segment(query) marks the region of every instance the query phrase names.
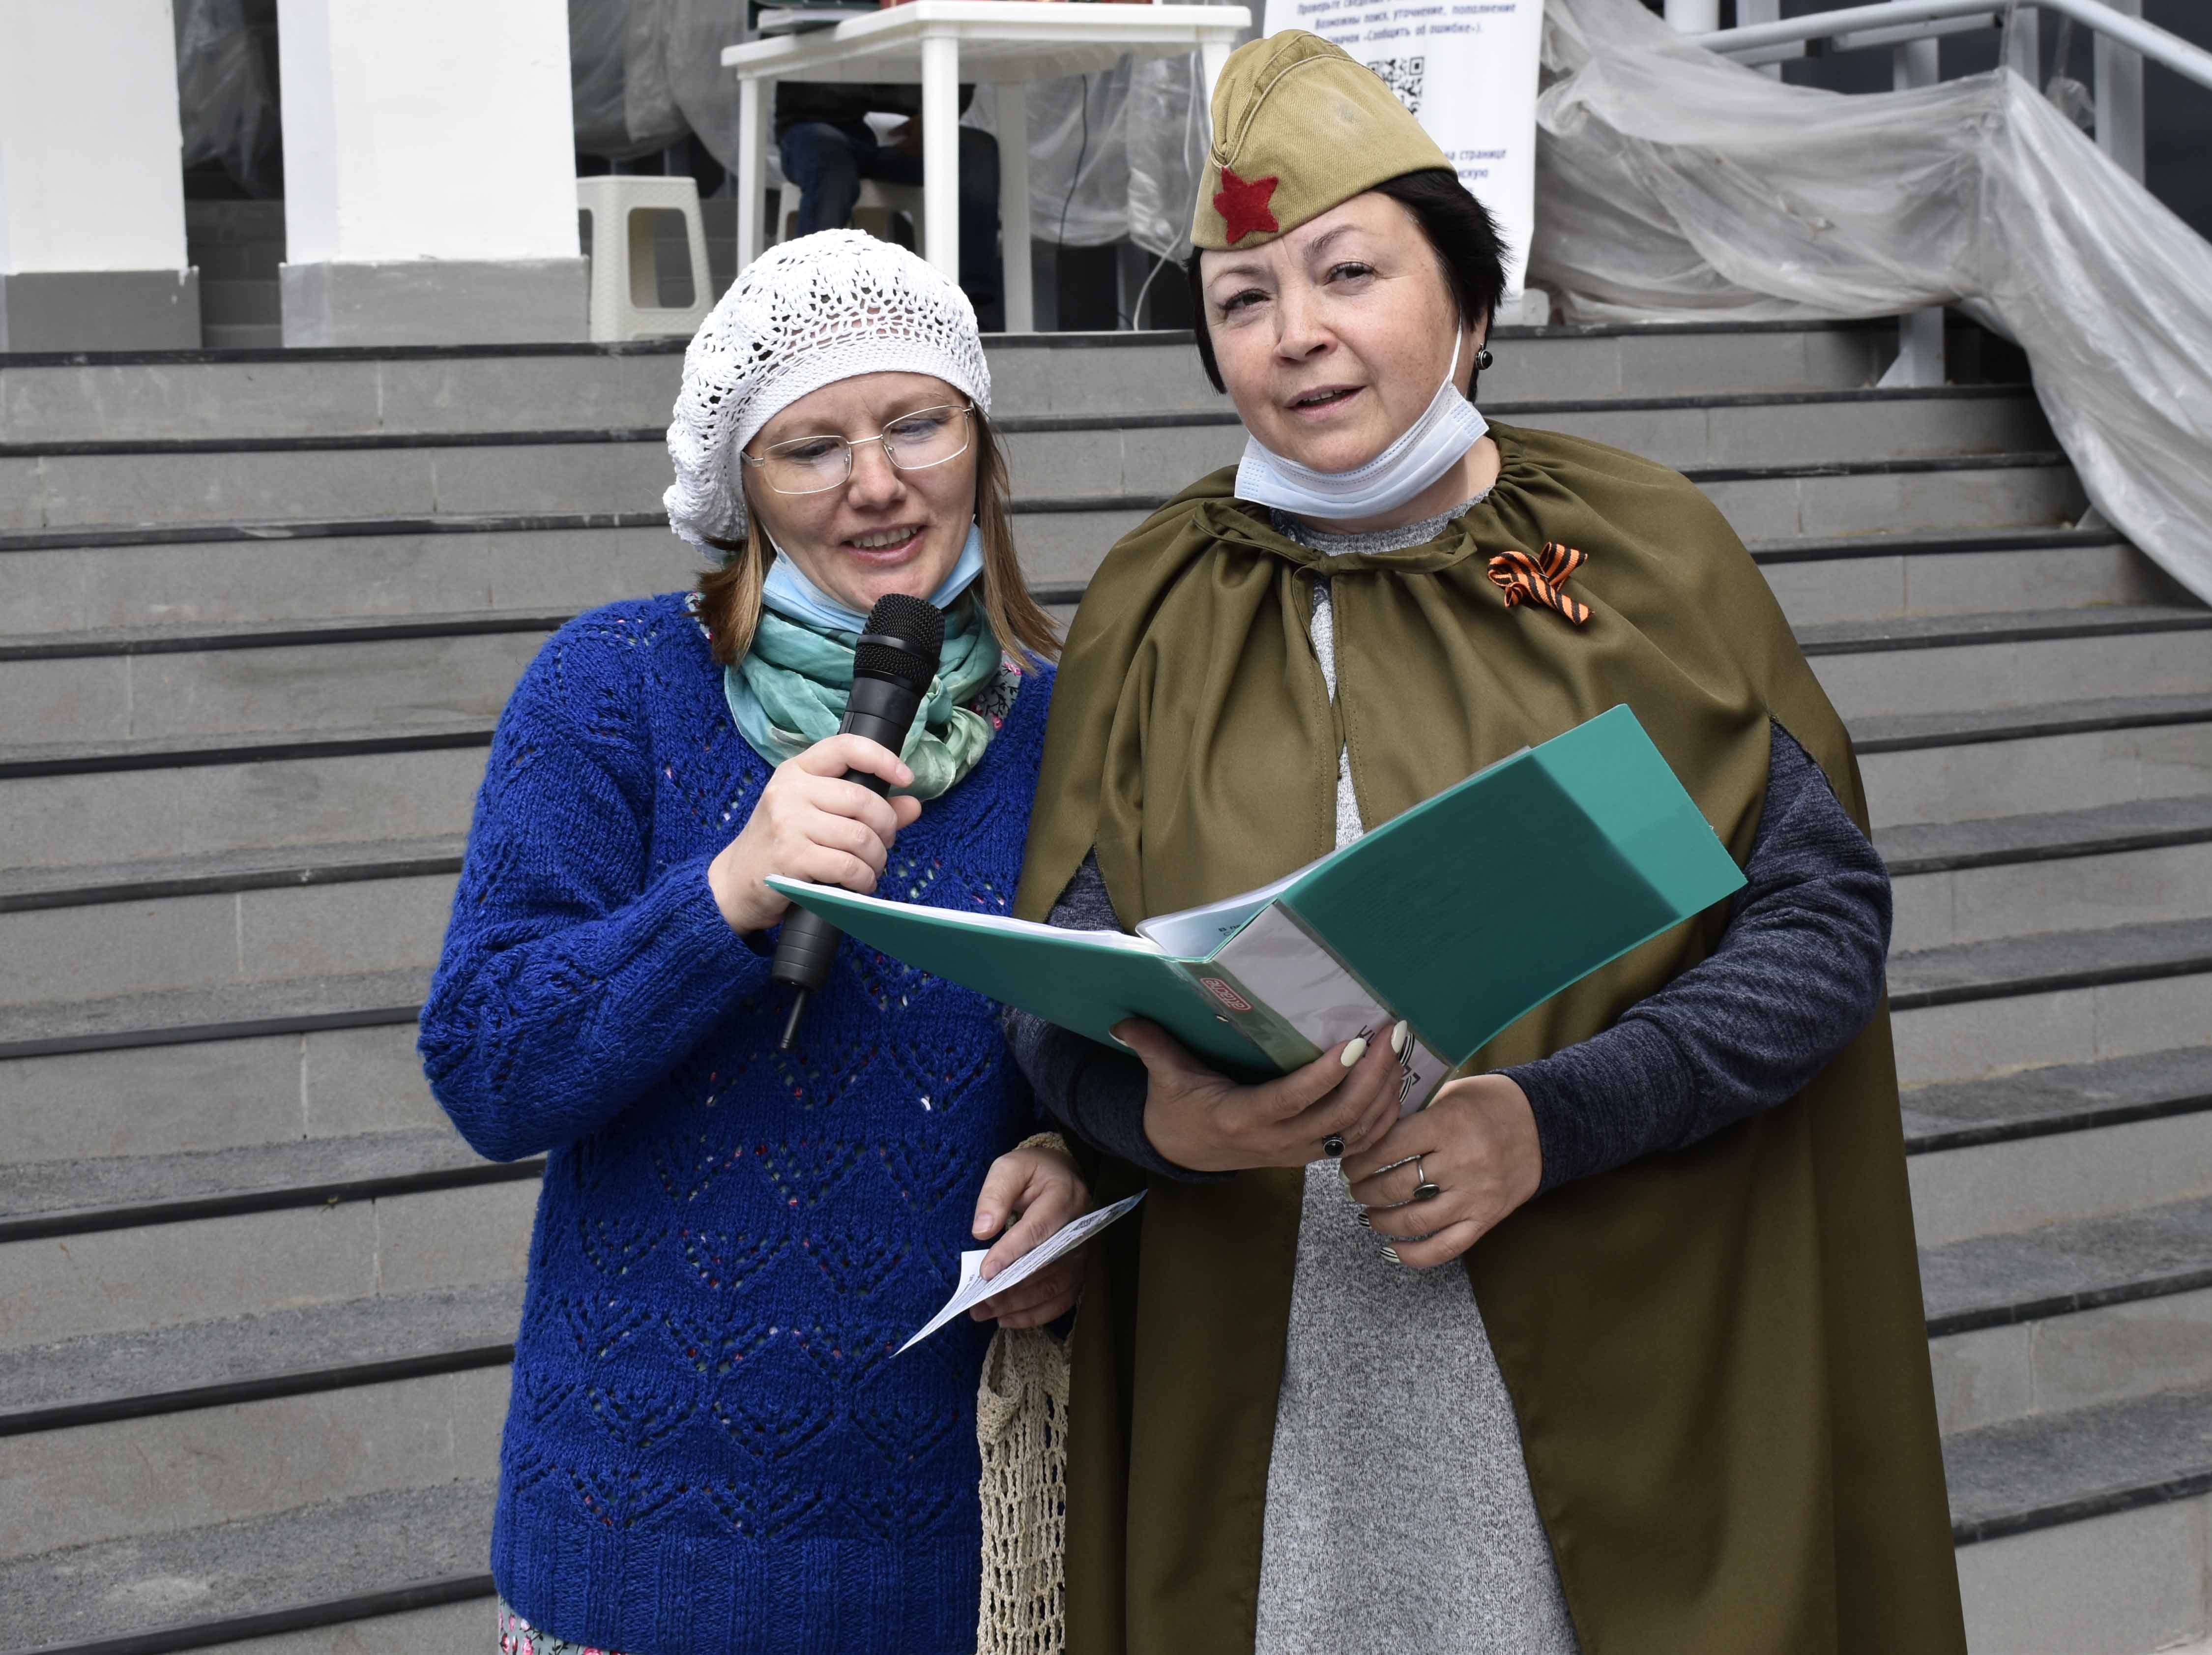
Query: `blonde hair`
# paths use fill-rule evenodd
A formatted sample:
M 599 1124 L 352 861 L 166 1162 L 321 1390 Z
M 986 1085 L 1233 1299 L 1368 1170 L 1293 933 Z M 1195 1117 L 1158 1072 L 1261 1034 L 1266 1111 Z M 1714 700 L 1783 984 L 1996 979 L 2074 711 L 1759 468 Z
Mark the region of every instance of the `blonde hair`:
M 1033 660 L 1056 660 L 1060 640 L 1054 621 L 1030 593 L 1019 564 L 1012 531 L 1008 498 L 1009 468 L 987 413 L 975 408 L 976 522 L 981 532 L 985 567 L 977 587 L 981 605 L 995 636 L 1025 672 Z M 747 512 L 747 530 L 742 542 L 708 541 L 727 561 L 701 577 L 699 615 L 709 635 L 713 654 L 724 666 L 734 665 L 748 650 L 759 621 L 763 588 L 773 554 L 756 509 Z

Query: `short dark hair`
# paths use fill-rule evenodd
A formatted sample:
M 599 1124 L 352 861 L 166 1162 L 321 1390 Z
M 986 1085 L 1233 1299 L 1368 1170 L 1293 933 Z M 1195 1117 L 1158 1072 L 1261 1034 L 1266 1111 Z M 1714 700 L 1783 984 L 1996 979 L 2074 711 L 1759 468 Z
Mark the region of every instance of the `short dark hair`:
M 1443 265 L 1462 326 L 1471 326 L 1493 316 L 1504 289 L 1504 253 L 1497 226 L 1490 213 L 1449 169 L 1432 168 L 1402 174 L 1375 186 L 1372 191 L 1397 201 L 1412 213 Z M 1184 266 L 1192 301 L 1195 340 L 1206 375 L 1217 392 L 1226 392 L 1211 343 L 1200 270 L 1200 252 L 1194 249 Z

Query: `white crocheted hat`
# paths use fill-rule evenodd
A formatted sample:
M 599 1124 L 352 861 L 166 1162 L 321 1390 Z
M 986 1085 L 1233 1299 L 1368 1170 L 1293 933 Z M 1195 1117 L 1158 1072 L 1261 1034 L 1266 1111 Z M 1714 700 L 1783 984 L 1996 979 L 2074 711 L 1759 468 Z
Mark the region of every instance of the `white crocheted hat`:
M 860 232 L 838 228 L 777 245 L 745 268 L 701 326 L 686 350 L 683 382 L 666 437 L 676 478 L 663 499 L 673 532 L 715 560 L 726 555 L 708 543 L 741 538 L 748 525 L 738 453 L 775 414 L 817 389 L 850 377 L 883 370 L 927 374 L 946 380 L 988 412 L 991 381 L 972 305 L 957 285 L 915 253 Z

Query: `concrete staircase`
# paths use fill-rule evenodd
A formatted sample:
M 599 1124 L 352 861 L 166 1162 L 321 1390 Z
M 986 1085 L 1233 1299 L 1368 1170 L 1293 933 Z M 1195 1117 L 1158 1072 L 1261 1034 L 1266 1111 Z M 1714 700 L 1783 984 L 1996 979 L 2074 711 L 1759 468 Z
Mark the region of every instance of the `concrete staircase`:
M 199 271 L 203 343 L 209 350 L 276 348 L 283 344 L 279 268 L 285 254 L 284 204 L 282 201 L 188 200 L 186 205 L 187 263 Z
M 665 423 L 681 364 L 676 346 L 0 361 L 0 1650 L 310 1652 L 481 1649 L 490 1630 L 484 1545 L 538 1166 L 479 1164 L 443 1125 L 415 1066 L 412 1020 L 436 951 L 492 722 L 522 666 L 559 618 L 598 601 L 685 584 L 694 565 L 659 520 Z M 1876 327 L 1505 332 L 1484 399 L 1497 417 L 1583 432 L 1684 466 L 1728 511 L 1757 555 L 1855 732 L 1899 897 L 1893 989 L 1936 1367 L 1976 1655 L 2143 1655 L 2212 1632 L 2212 618 L 2107 532 L 2074 529 L 2081 493 L 2025 386 L 1870 391 L 1894 334 Z M 1049 603 L 1071 605 L 1104 547 L 1152 502 L 1239 449 L 1239 431 L 1178 336 L 1000 340 L 992 353 L 1030 574 Z

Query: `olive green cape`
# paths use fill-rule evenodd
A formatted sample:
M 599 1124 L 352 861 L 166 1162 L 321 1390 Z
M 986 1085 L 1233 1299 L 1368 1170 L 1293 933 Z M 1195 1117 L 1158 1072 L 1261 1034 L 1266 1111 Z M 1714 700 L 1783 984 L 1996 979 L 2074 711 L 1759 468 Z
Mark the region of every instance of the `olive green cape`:
M 1495 490 L 1431 544 L 1376 557 L 1326 557 L 1276 534 L 1219 472 L 1197 484 L 1116 545 L 1089 588 L 1061 663 L 1017 913 L 1041 919 L 1093 845 L 1123 924 L 1259 885 L 1332 849 L 1338 751 L 1347 745 L 1363 821 L 1381 823 L 1488 763 L 1626 701 L 1741 862 L 1757 829 L 1774 719 L 1808 748 L 1855 819 L 1867 820 L 1851 745 L 1759 572 L 1719 512 L 1675 472 L 1565 435 L 1492 426 L 1504 467 Z M 1886 1010 L 1797 1098 L 1693 1146 L 1540 1196 L 1478 1243 L 1463 1259 L 1518 1415 L 1528 1471 L 1585 1655 L 1957 1655 L 1964 1649 Z M 1263 1511 L 1301 1207 L 1302 1174 L 1262 1170 L 1212 1184 L 1155 1180 L 1140 1222 L 1109 1232 L 1075 1329 L 1068 1553 L 1069 1655 L 1212 1655 L 1253 1647 Z M 1708 952 L 1726 919 L 1719 908 L 1638 949 L 1528 1014 L 1476 1057 L 1478 1069 L 1526 1062 L 1589 1037 Z M 1509 609 L 1486 572 L 1489 557 L 1553 539 L 1590 555 L 1570 587 L 1594 611 L 1583 629 L 1534 602 Z M 1310 575 L 1332 578 L 1340 691 L 1333 706 L 1307 636 Z M 1575 879 L 1538 842 L 1468 846 L 1501 879 Z M 1143 1175 L 1109 1162 L 1101 1196 L 1135 1187 Z

